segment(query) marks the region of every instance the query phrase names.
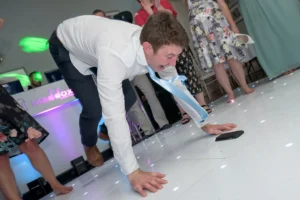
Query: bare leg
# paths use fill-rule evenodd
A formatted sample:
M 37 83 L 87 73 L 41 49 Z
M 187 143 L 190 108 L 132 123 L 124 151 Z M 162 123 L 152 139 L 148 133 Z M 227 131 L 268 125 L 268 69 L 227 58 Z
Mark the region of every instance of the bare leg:
M 201 92 L 197 94 L 196 93 L 195 97 L 198 102 L 201 106 L 203 105 L 207 105 L 206 101 L 205 101 L 203 92 Z
M 40 147 L 34 140 L 29 140 L 31 141 L 25 142 L 19 146 L 19 149 L 28 156 L 29 159 L 37 171 L 39 171 L 48 182 L 52 188 L 53 190 L 57 195 L 62 194 L 66 194 L 72 191 L 74 189 L 71 187 L 67 187 L 60 184 L 56 178 L 52 167 L 45 153 Z
M 246 94 L 250 94 L 250 93 L 254 92 L 254 89 L 248 87 L 248 84 L 247 86 L 244 70 L 242 64 L 238 61 L 234 59 L 231 59 L 227 61 L 233 74 L 238 81 L 242 88 Z
M 181 112 L 182 116 L 185 112 L 180 106 L 179 104 L 176 104 L 179 109 L 179 111 Z
M 195 97 L 198 102 L 201 106 L 203 106 L 204 109 L 209 113 L 211 113 L 212 110 L 210 109 L 206 102 L 204 98 L 204 96 L 203 92 L 201 92 L 197 94 L 196 93 Z M 204 106 L 205 105 L 207 106 Z
M 235 97 L 231 86 L 230 83 L 227 72 L 226 71 L 223 63 L 219 63 L 214 65 L 214 69 L 216 76 L 217 79 L 220 84 L 223 88 L 227 94 L 228 95 L 228 99 L 227 102 L 229 103 L 233 101 Z
M 176 104 L 179 109 L 181 113 L 182 118 L 181 122 L 182 124 L 186 124 L 190 121 L 190 117 L 189 116 L 185 111 L 185 110 L 182 109 L 179 104 Z
M 9 162 L 9 158 L 8 154 L 4 154 L 6 155 L 0 155 L 0 190 L 6 198 L 6 199 L 13 200 L 21 200 L 17 187 L 14 175 Z

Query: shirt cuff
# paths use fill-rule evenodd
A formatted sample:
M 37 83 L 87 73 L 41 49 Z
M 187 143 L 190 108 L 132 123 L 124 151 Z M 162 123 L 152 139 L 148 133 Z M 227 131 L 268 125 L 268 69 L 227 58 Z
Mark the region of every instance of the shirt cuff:
M 125 169 L 121 168 L 121 170 L 126 176 L 132 173 L 141 167 L 139 165 L 136 161 L 136 163 L 132 164 L 132 166 L 128 167 Z

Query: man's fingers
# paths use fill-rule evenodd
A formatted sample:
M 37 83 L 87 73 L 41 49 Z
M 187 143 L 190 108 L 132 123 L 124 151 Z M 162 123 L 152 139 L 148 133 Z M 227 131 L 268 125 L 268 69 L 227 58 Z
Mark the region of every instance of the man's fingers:
M 144 188 L 153 193 L 157 192 L 158 188 L 157 190 L 155 187 L 148 183 L 145 183 L 144 186 Z
M 159 178 L 164 178 L 165 176 L 165 174 L 157 173 L 158 172 L 155 172 L 151 173 L 151 177 L 152 176 Z
M 235 127 L 236 129 L 236 125 L 232 124 L 223 124 L 222 126 L 221 124 L 219 128 L 218 126 L 218 130 L 225 131 L 229 131 L 234 129 Z
M 237 127 L 237 125 L 236 124 L 228 123 L 226 124 L 225 125 L 232 128 L 233 129 Z
M 135 189 L 141 196 L 146 197 L 147 195 L 147 194 L 143 189 L 143 188 L 139 186 L 140 187 L 136 187 Z
M 209 130 L 209 133 L 214 135 L 218 135 L 222 133 L 222 131 L 217 129 L 213 129 Z
M 153 180 L 149 182 L 151 183 L 150 184 L 157 189 L 159 189 L 159 190 L 163 188 L 164 187 L 160 184 L 158 184 L 160 183 L 154 180 Z
M 167 180 L 159 178 L 155 178 L 157 179 L 154 179 L 157 183 L 162 184 L 166 184 L 169 182 Z

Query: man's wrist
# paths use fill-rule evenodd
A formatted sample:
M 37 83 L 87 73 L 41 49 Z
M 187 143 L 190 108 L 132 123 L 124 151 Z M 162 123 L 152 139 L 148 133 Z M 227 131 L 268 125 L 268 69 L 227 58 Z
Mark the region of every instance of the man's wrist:
M 200 124 L 203 126 L 201 126 L 201 130 L 206 133 L 208 133 L 207 130 L 208 132 L 207 127 L 209 124 L 207 123 L 204 124 Z
M 140 170 L 139 167 L 138 169 L 127 175 L 127 176 L 130 182 Z

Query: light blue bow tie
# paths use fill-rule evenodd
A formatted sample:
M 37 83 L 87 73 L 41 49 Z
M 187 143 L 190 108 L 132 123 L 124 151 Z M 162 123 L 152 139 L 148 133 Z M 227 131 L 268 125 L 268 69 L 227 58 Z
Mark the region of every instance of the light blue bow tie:
M 166 90 L 175 96 L 179 98 L 188 104 L 195 110 L 196 110 L 201 117 L 202 119 L 201 123 L 202 122 L 206 120 L 208 116 L 208 114 L 205 109 L 203 109 L 200 105 L 196 103 L 186 94 L 181 90 L 171 83 L 175 82 L 174 81 L 180 79 L 178 80 L 185 81 L 187 78 L 184 76 L 177 76 L 171 80 L 168 81 L 160 79 L 157 77 L 156 77 L 155 73 L 151 67 L 147 66 L 147 70 L 149 71 L 150 78 Z

